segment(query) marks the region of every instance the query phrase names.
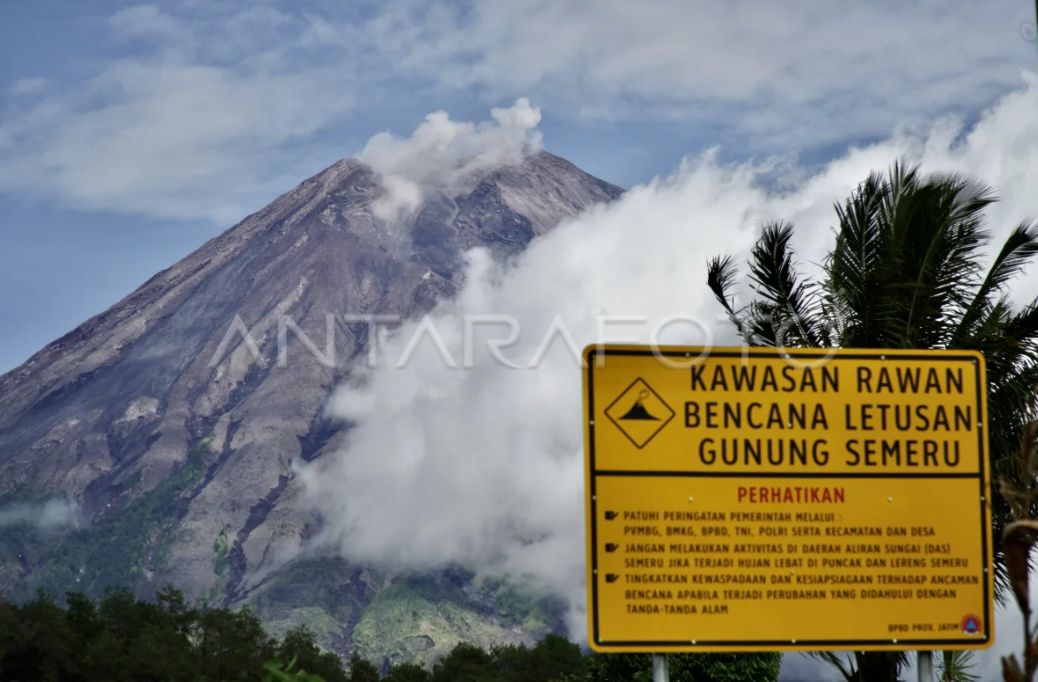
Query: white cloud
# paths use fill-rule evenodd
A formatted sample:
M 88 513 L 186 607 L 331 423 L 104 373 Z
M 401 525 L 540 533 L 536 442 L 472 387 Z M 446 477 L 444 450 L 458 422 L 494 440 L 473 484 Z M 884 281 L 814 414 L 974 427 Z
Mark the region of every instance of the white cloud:
M 494 122 L 473 123 L 452 121 L 445 111 L 432 112 L 408 139 L 400 139 L 389 133 L 380 133 L 370 140 L 357 158 L 374 168 L 387 192 L 373 203 L 373 212 L 385 219 L 396 218 L 400 213 L 415 210 L 422 200 L 422 188 L 438 188 L 450 193 L 458 193 L 474 175 L 492 168 L 520 162 L 526 154 L 540 150 L 541 134 L 534 130 L 541 118 L 540 111 L 525 98 L 519 98 L 511 108 L 495 108 L 490 111 Z
M 28 524 L 41 529 L 48 530 L 75 524 L 77 517 L 77 509 L 64 500 L 54 499 L 41 504 L 22 503 L 9 506 L 0 510 L 0 527 L 24 524 Z
M 784 148 L 888 133 L 895 122 L 910 118 L 923 122 L 948 109 L 971 112 L 1018 83 L 1020 68 L 1033 68 L 1034 48 L 1020 35 L 1020 26 L 1033 19 L 1031 7 L 1011 0 L 987 0 L 950 7 L 936 0 L 907 3 L 824 3 L 802 0 L 779 4 L 758 0 L 734 4 L 720 0 L 690 3 L 681 0 L 548 2 L 543 0 L 507 3 L 478 1 L 463 9 L 433 11 L 412 0 L 397 0 L 362 37 L 405 68 L 457 86 L 483 88 L 490 98 L 518 91 L 529 93 L 551 110 L 609 118 L 663 118 L 723 125 L 732 133 Z
M 149 50 L 141 55 L 108 60 L 96 75 L 68 89 L 54 92 L 10 114 L 0 125 L 0 152 L 6 159 L 0 170 L 0 189 L 28 198 L 55 199 L 77 208 L 114 210 L 171 218 L 207 217 L 223 223 L 238 219 L 286 189 L 286 173 L 293 182 L 302 178 L 295 170 L 302 154 L 295 146 L 352 108 L 353 74 L 334 65 L 298 64 L 291 55 L 292 44 L 272 40 L 284 23 L 293 21 L 270 8 L 256 8 L 204 19 L 187 19 L 147 6 L 122 10 L 108 21 L 115 38 L 126 41 L 148 38 Z
M 108 22 L 115 35 L 125 40 L 135 38 L 190 39 L 191 33 L 188 27 L 171 15 L 164 12 L 155 5 L 138 5 L 119 10 L 109 18 Z
M 307 101 L 321 89 L 319 81 L 269 74 L 241 80 L 222 68 L 171 64 L 156 68 L 125 64 L 114 68 L 92 84 L 98 93 L 116 87 L 124 94 L 95 110 L 73 111 L 60 102 L 46 101 L 36 108 L 55 125 L 36 127 L 32 155 L 13 156 L 0 172 L 0 187 L 10 190 L 55 194 L 75 206 L 86 208 L 110 208 L 174 218 L 194 217 L 201 214 L 224 220 L 242 216 L 241 202 L 260 196 L 268 200 L 274 193 L 267 163 L 281 157 L 277 147 L 322 125 L 325 114 L 314 114 Z
M 341 387 L 329 411 L 356 424 L 342 453 L 318 461 L 304 475 L 311 500 L 327 519 L 327 540 L 353 560 L 399 567 L 437 567 L 456 560 L 483 571 L 531 576 L 540 587 L 567 597 L 573 606 L 572 635 L 584 637 L 584 530 L 580 372 L 575 361 L 558 341 L 537 370 L 512 370 L 493 362 L 479 339 L 472 369 L 449 369 L 427 339 L 404 369 L 395 369 L 417 327 L 413 323 L 388 340 L 381 365 L 368 376 L 364 388 Z M 783 170 L 782 164 L 721 166 L 712 154 L 688 161 L 670 177 L 633 189 L 612 206 L 595 208 L 534 242 L 514 264 L 502 270 L 479 251 L 473 252 L 464 288 L 455 300 L 443 303 L 433 316 L 454 361 L 463 364 L 462 314 L 512 314 L 521 324 L 520 340 L 503 354 L 521 366 L 527 363 L 558 316 L 580 346 L 595 340 L 597 314 L 644 315 L 651 323 L 680 312 L 713 324 L 720 310 L 705 286 L 705 262 L 711 255 L 729 253 L 745 257 L 764 219 L 793 220 L 803 262 L 818 262 L 830 243 L 834 201 L 843 200 L 871 170 L 884 170 L 902 155 L 922 162 L 924 171 L 965 171 L 996 186 L 1004 200 L 989 214 L 992 228 L 1002 235 L 1027 216 L 1038 216 L 1038 168 L 1038 79 L 1031 77 L 1026 87 L 1004 98 L 968 133 L 943 120 L 921 137 L 900 133 L 884 143 L 851 150 L 815 175 L 804 175 L 789 191 L 768 193 L 756 183 L 761 171 Z M 1000 621 L 996 650 L 981 657 L 986 670 L 1019 639 L 1011 613 Z M 691 328 L 674 325 L 663 342 L 702 342 L 704 337 Z M 648 326 L 611 329 L 616 336 L 646 342 Z M 1038 294 L 1034 271 L 1015 288 L 1017 298 Z M 714 323 L 715 343 L 733 342 L 730 328 Z M 483 338 L 505 338 L 507 331 L 487 327 Z M 794 669 L 813 664 L 789 657 Z
M 1014 0 L 986 0 L 949 6 L 937 0 L 843 4 L 796 0 L 787 3 L 663 0 L 473 2 L 462 5 L 426 4 L 411 0 L 360 3 L 268 1 L 246 5 L 225 0 L 178 0 L 166 4 L 130 6 L 113 14 L 106 24 L 115 53 L 85 54 L 77 69 L 95 69 L 92 76 L 65 89 L 49 87 L 36 99 L 12 97 L 0 128 L 0 190 L 88 209 L 104 209 L 175 218 L 209 217 L 224 223 L 260 205 L 316 169 L 304 155 L 320 134 L 344 130 L 353 107 L 411 97 L 421 88 L 493 106 L 525 94 L 560 117 L 617 120 L 665 120 L 691 130 L 710 130 L 718 141 L 746 153 L 788 152 L 886 135 L 897 121 L 924 125 L 948 110 L 969 116 L 1020 84 L 1020 70 L 1034 68 L 1034 46 L 1021 31 L 1031 8 Z M 315 153 L 324 163 L 337 156 Z
M 35 94 L 45 89 L 49 82 L 44 78 L 26 78 L 15 81 L 9 88 L 9 94 L 12 96 L 18 96 Z

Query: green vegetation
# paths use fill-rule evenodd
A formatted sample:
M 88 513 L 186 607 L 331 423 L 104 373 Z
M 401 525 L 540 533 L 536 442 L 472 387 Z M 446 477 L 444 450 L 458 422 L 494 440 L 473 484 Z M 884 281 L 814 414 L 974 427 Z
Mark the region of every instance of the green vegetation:
M 671 682 L 752 682 L 777 680 L 781 663 L 781 654 L 694 654 L 670 656 L 669 674 Z M 582 681 L 587 682 L 611 682 L 615 680 L 623 680 L 633 682 L 652 682 L 651 656 L 646 654 L 622 656 L 614 655 L 593 656 L 588 661 L 588 670 Z
M 1038 226 L 1026 222 L 1012 229 L 987 271 L 981 264 L 992 235 L 984 226 L 984 211 L 996 200 L 992 190 L 976 180 L 960 175 L 922 175 L 917 168 L 896 164 L 886 177 L 873 172 L 842 206 L 837 206 L 836 244 L 826 258 L 820 282 L 807 281 L 796 271 L 792 224 L 768 223 L 751 254 L 750 277 L 756 298 L 737 310 L 733 290 L 738 274 L 732 257 L 716 258 L 709 265 L 708 284 L 748 346 L 977 350 L 983 353 L 987 366 L 990 458 L 993 471 L 1005 481 L 1018 481 L 1025 490 L 1031 487 L 1017 458 L 1024 427 L 1038 415 L 1038 300 L 1019 310 L 1008 299 L 1010 284 L 1038 254 Z M 823 655 L 849 682 L 895 682 L 905 657 L 897 652 L 856 653 L 846 666 L 833 654 Z M 992 504 L 995 537 L 1000 537 L 1013 515 L 1005 494 L 995 494 Z M 1004 554 L 996 554 L 996 594 L 1004 601 L 1010 590 Z
M 228 564 L 228 556 L 229 550 L 226 532 L 221 532 L 213 544 L 214 558 L 214 571 L 217 576 L 223 576 Z
M 43 592 L 20 606 L 8 601 L 0 601 L 0 679 L 82 682 L 101 680 L 120 682 L 158 680 L 204 682 L 227 682 L 255 680 L 262 674 L 264 664 L 273 661 L 293 661 L 328 682 L 347 682 L 339 656 L 319 649 L 305 630 L 293 630 L 278 641 L 268 636 L 257 619 L 249 610 L 235 612 L 225 608 L 191 608 L 178 591 L 169 588 L 160 591 L 154 604 L 137 600 L 126 590 L 109 590 L 97 604 L 81 593 L 66 593 L 64 609 Z
M 4 563 L 11 567 L 19 551 L 32 570 L 26 578 L 13 586 L 13 596 L 27 600 L 38 588 L 50 593 L 60 593 L 72 586 L 96 599 L 109 586 L 122 586 L 134 589 L 143 582 L 149 553 L 163 531 L 169 528 L 189 502 L 188 495 L 202 480 L 210 453 L 209 440 L 205 439 L 195 444 L 189 451 L 186 461 L 153 489 L 103 515 L 91 526 L 63 532 L 45 532 L 23 525 L 0 528 L 0 546 Z M 158 566 L 168 553 L 168 538 L 154 549 L 154 561 Z M 123 486 L 127 490 L 133 487 L 132 481 Z
M 501 578 L 481 578 L 459 566 L 453 566 L 442 572 L 402 577 L 372 596 L 374 600 L 358 611 L 359 618 L 353 630 L 353 640 L 361 654 L 373 660 L 384 660 L 391 664 L 407 662 L 429 665 L 444 656 L 459 642 L 468 642 L 484 648 L 502 642 L 530 641 L 543 637 L 557 628 L 565 612 L 565 604 L 560 599 L 539 594 L 520 582 Z
M 353 622 L 366 603 L 363 592 L 355 589 L 351 582 L 355 569 L 342 557 L 325 556 L 300 559 L 295 561 L 264 589 L 250 598 L 249 602 L 270 631 L 277 634 L 302 624 L 316 634 L 318 644 L 331 649 L 333 636 L 341 633 L 344 623 Z M 361 578 L 366 582 L 372 579 L 369 573 L 361 571 Z
M 365 609 L 353 631 L 353 641 L 360 652 L 366 656 L 395 662 L 413 662 L 428 665 L 463 640 L 485 646 L 502 639 L 506 631 L 483 620 L 474 612 L 464 608 L 442 594 L 437 594 L 427 586 L 398 583 L 387 588 Z
M 255 607 L 265 622 L 277 622 L 286 619 L 292 610 L 300 607 L 324 609 L 330 618 L 343 622 L 349 620 L 354 611 L 354 597 L 351 593 L 351 579 L 354 569 L 345 559 L 335 556 L 325 556 L 297 560 L 284 570 L 269 588 L 260 593 L 255 600 Z
M 412 662 L 429 667 L 462 640 L 486 647 L 498 642 L 531 641 L 556 629 L 565 607 L 558 600 L 537 595 L 519 584 L 501 579 L 476 580 L 476 575 L 457 566 L 440 574 L 413 575 L 397 580 L 387 591 L 382 573 L 363 570 L 338 556 L 311 556 L 294 561 L 266 586 L 245 598 L 270 634 L 279 636 L 300 625 L 312 633 L 318 646 L 328 649 L 340 646 L 344 630 L 364 657 L 389 664 Z M 124 505 L 116 506 L 89 528 L 42 533 L 26 525 L 0 528 L 0 592 L 21 603 L 32 598 L 38 588 L 49 594 L 78 591 L 98 600 L 108 586 L 123 587 L 144 596 L 144 569 L 149 563 L 159 570 L 172 546 L 172 528 L 191 492 L 197 488 L 212 457 L 204 441 L 194 448 L 188 460 L 157 488 Z M 223 531 L 212 540 L 212 567 L 218 584 L 200 595 L 195 606 L 223 604 L 223 585 L 230 575 L 229 550 L 234 536 Z M 22 575 L 19 552 L 32 571 Z
M 126 590 L 109 590 L 98 604 L 81 593 L 66 593 L 64 608 L 42 592 L 22 605 L 0 599 L 0 679 L 75 682 L 97 681 L 242 682 L 261 679 L 267 682 L 647 682 L 652 679 L 650 657 L 635 655 L 583 655 L 577 645 L 558 635 L 549 635 L 532 647 L 501 645 L 484 648 L 461 642 L 434 664 L 425 667 L 411 663 L 393 665 L 383 675 L 377 666 L 354 652 L 347 667 L 337 653 L 322 649 L 307 628 L 295 627 L 276 639 L 265 633 L 257 616 L 249 609 L 233 611 L 225 607 L 190 607 L 178 590 L 167 588 L 159 592 L 155 604 L 137 600 Z M 671 677 L 676 682 L 774 682 L 778 674 L 781 655 L 692 654 L 672 656 Z
M 520 623 L 524 631 L 535 637 L 541 637 L 550 632 L 553 626 L 561 617 L 565 610 L 565 605 L 560 599 L 552 597 L 540 597 L 531 591 L 502 578 L 485 578 L 480 585 L 480 592 L 494 602 L 496 614 L 506 619 Z

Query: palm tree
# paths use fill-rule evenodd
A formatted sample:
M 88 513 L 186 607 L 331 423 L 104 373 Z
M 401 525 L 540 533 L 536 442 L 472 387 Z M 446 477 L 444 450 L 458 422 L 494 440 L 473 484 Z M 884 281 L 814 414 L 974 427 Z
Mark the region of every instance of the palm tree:
M 918 168 L 899 161 L 885 176 L 873 172 L 837 210 L 836 244 L 826 258 L 817 282 L 799 275 L 790 242 L 794 227 L 788 223 L 768 223 L 750 255 L 750 281 L 755 297 L 747 306 L 736 308 L 734 289 L 738 273 L 732 257 L 717 257 L 709 262 L 708 284 L 745 341 L 750 346 L 963 349 L 982 351 L 987 363 L 990 454 L 995 476 L 1020 479 L 1017 465 L 1021 428 L 1038 415 L 1038 299 L 1019 310 L 1008 301 L 1008 285 L 1038 253 L 1038 225 L 1024 221 L 1011 232 L 987 272 L 983 271 L 981 250 L 992 238 L 983 221 L 983 210 L 997 200 L 989 186 L 959 174 L 921 175 Z M 856 655 L 857 668 L 841 669 L 847 679 L 895 680 L 904 655 L 879 653 Z M 994 528 L 997 538 L 1011 515 L 1007 502 L 996 492 L 992 500 Z M 1001 603 L 1009 594 L 1004 558 L 996 552 L 996 595 Z

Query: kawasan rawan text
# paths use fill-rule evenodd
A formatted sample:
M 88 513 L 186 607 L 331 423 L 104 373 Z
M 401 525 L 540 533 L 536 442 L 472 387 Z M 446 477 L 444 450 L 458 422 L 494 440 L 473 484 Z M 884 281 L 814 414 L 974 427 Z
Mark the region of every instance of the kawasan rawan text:
M 691 389 L 703 398 L 684 401 L 684 427 L 699 431 L 693 441 L 698 462 L 708 466 L 816 467 L 838 462 L 849 467 L 958 467 L 971 450 L 975 453 L 980 419 L 976 387 L 969 385 L 965 362 L 946 366 L 873 366 L 840 367 L 838 361 L 819 368 L 725 363 L 699 365 L 691 368 Z M 789 432 L 789 437 L 775 437 L 776 430 Z M 767 401 L 768 394 L 775 394 L 775 400 Z

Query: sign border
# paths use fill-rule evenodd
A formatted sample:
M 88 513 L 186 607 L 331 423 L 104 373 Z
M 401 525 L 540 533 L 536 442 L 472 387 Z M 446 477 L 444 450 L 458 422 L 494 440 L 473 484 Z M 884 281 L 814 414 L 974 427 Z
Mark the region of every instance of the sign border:
M 989 455 L 987 444 L 987 391 L 981 380 L 987 373 L 982 353 L 965 350 L 946 350 L 840 349 L 834 353 L 812 349 L 796 349 L 721 347 L 714 349 L 699 347 L 657 347 L 602 344 L 586 346 L 583 353 L 585 444 L 585 494 L 587 534 L 589 646 L 599 653 L 712 652 L 806 651 L 813 650 L 906 651 L 925 649 L 950 650 L 988 649 L 994 642 L 994 625 L 992 618 L 994 585 L 990 504 Z M 927 638 L 816 640 L 669 640 L 604 641 L 600 639 L 596 481 L 598 476 L 665 477 L 790 478 L 892 478 L 907 479 L 976 478 L 980 489 L 981 547 L 985 578 L 983 582 L 983 633 L 974 640 Z M 976 401 L 978 412 L 978 473 L 899 474 L 889 473 L 856 474 L 725 472 L 692 472 L 596 470 L 595 465 L 595 430 L 594 375 L 600 357 L 619 356 L 690 358 L 694 354 L 702 361 L 708 358 L 783 357 L 841 360 L 882 360 L 889 356 L 904 360 L 973 362 L 975 367 Z

